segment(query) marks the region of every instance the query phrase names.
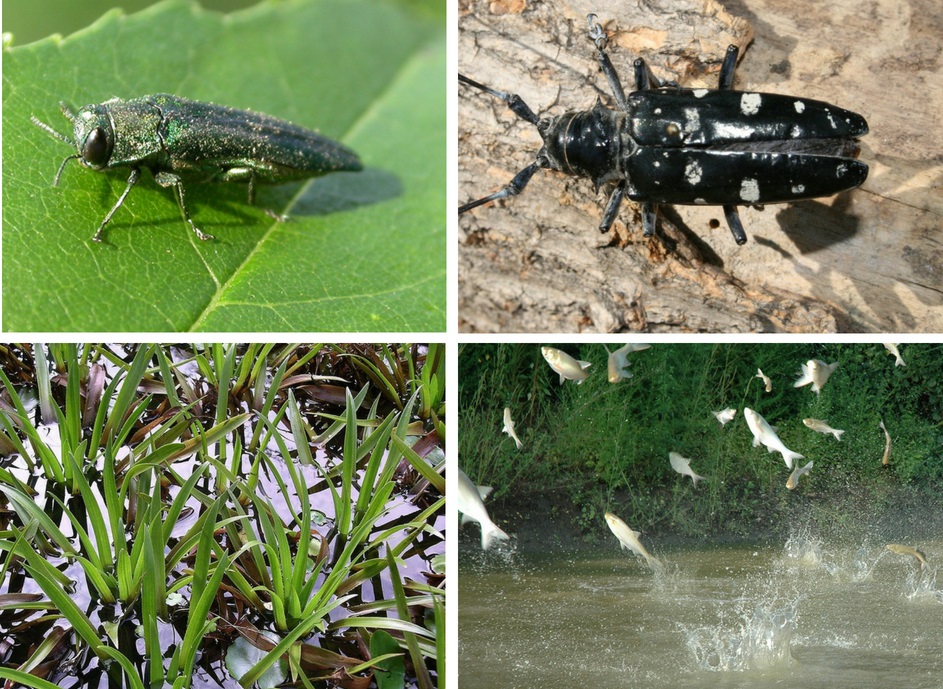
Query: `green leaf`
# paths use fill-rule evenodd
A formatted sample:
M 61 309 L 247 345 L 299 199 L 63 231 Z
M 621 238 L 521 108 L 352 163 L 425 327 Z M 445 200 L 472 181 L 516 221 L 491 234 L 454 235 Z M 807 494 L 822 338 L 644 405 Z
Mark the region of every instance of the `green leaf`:
M 231 645 L 226 652 L 225 665 L 234 679 L 239 680 L 266 656 L 266 652 L 249 643 L 246 639 L 240 636 Z M 260 676 L 255 685 L 260 689 L 269 689 L 279 686 L 287 679 L 287 661 L 279 660 Z M 269 634 L 265 636 L 275 636 Z M 273 640 L 273 644 L 278 642 Z
M 221 331 L 253 329 L 275 331 L 428 331 L 445 329 L 445 109 L 446 41 L 444 5 L 392 0 L 267 2 L 229 16 L 206 11 L 186 0 L 169 0 L 130 17 L 111 11 L 86 29 L 64 39 L 54 37 L 5 51 L 3 103 L 4 212 L 3 217 L 3 328 L 18 331 Z M 129 98 L 161 92 L 263 112 L 314 128 L 356 150 L 365 164 L 364 172 L 331 174 L 305 182 L 259 187 L 256 207 L 247 205 L 244 184 L 188 184 L 186 200 L 197 225 L 217 238 L 203 243 L 185 225 L 171 189 L 158 186 L 147 171 L 107 227 L 101 245 L 90 238 L 127 185 L 128 168 L 102 173 L 69 161 L 56 188 L 52 182 L 60 162 L 74 150 L 30 123 L 30 115 L 71 136 L 71 128 L 57 108 L 60 100 L 75 108 L 116 97 Z M 290 213 L 293 222 L 274 223 L 262 208 Z
M 390 634 L 382 630 L 378 630 L 370 638 L 370 651 L 372 658 L 387 654 L 397 654 L 378 662 L 375 674 L 378 689 L 402 689 L 405 684 L 405 666 L 398 643 Z

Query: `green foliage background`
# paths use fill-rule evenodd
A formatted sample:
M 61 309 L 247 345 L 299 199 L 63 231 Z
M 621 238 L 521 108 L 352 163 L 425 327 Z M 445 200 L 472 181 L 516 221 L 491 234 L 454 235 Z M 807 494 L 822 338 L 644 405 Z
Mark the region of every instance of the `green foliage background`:
M 3 328 L 21 332 L 180 331 L 434 331 L 445 329 L 445 90 L 446 56 L 445 8 L 439 2 L 303 0 L 265 2 L 244 11 L 224 15 L 184 0 L 168 0 L 129 17 L 115 9 L 76 34 L 3 49 Z M 102 174 L 70 161 L 57 188 L 52 185 L 58 164 L 73 151 L 29 122 L 31 114 L 63 133 L 71 132 L 57 105 L 62 101 L 74 108 L 116 97 L 129 98 L 162 92 L 267 113 L 320 131 L 356 150 L 366 166 L 362 173 L 337 173 L 301 183 L 259 187 L 257 204 L 291 214 L 291 223 L 275 223 L 258 207 L 247 206 L 244 184 L 188 184 L 187 199 L 194 221 L 217 240 L 201 243 L 184 223 L 171 190 L 159 187 L 147 172 L 106 229 L 103 244 L 90 241 L 93 233 L 126 186 L 128 168 Z
M 894 359 L 881 344 L 756 344 L 660 344 L 630 355 L 632 378 L 613 384 L 607 382 L 607 350 L 600 344 L 554 345 L 576 358 L 593 362 L 590 377 L 579 386 L 568 380 L 562 387 L 535 344 L 467 344 L 460 348 L 460 465 L 477 484 L 495 486 L 495 500 L 513 502 L 557 495 L 580 510 L 580 527 L 597 530 L 604 511 L 609 508 L 637 527 L 689 536 L 706 534 L 759 535 L 783 528 L 798 510 L 835 524 L 855 520 L 863 503 L 873 510 L 892 509 L 903 493 L 939 512 L 943 487 L 943 344 L 901 344 L 907 367 L 894 367 Z M 776 427 L 785 445 L 816 462 L 794 492 L 784 488 L 789 473 L 780 454 L 752 447 L 752 436 L 743 418 L 743 407 L 752 407 Z M 802 363 L 813 358 L 840 364 L 818 397 L 809 387 L 794 388 Z M 669 450 L 690 458 L 693 470 L 709 479 L 694 488 L 690 478 L 674 473 L 668 462 Z M 802 418 L 814 417 L 846 431 L 841 442 L 803 426 Z M 509 406 L 524 447 L 521 451 L 501 430 L 503 407 Z M 882 418 L 893 440 L 890 467 L 880 466 L 886 438 L 878 425 Z M 711 413 L 729 407 L 738 409 L 735 420 L 722 427 Z M 764 393 L 757 367 L 773 379 L 772 393 Z

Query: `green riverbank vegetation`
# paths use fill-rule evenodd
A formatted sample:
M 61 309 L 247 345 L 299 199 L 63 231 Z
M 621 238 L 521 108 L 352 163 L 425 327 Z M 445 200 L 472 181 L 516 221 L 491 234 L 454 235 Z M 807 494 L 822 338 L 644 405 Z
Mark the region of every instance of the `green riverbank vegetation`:
M 0 677 L 17 686 L 48 687 L 325 687 L 397 689 L 436 687 L 444 665 L 444 589 L 444 347 L 440 345 L 220 344 L 213 345 L 1 344 L 0 349 Z
M 943 344 L 902 344 L 899 349 L 906 365 L 895 366 L 895 357 L 881 344 L 654 344 L 648 349 L 628 354 L 630 377 L 610 384 L 607 374 L 607 349 L 601 344 L 550 345 L 591 364 L 584 382 L 560 381 L 535 344 L 466 344 L 459 350 L 459 464 L 475 483 L 495 487 L 488 504 L 493 520 L 512 530 L 521 510 L 538 510 L 540 520 L 556 521 L 555 528 L 575 528 L 586 540 L 610 539 L 602 516 L 609 509 L 644 533 L 683 538 L 759 538 L 782 533 L 798 521 L 811 521 L 833 528 L 859 528 L 880 522 L 892 531 L 912 529 L 927 515 L 936 516 L 935 529 L 943 523 Z M 780 453 L 755 446 L 743 412 L 747 406 L 764 417 L 789 449 L 806 456 L 795 465 L 815 464 L 792 491 L 785 487 L 791 472 Z M 810 385 L 794 387 L 804 364 L 813 359 L 839 365 L 817 395 Z M 691 478 L 671 469 L 669 451 L 690 459 L 691 470 L 707 478 L 694 486 Z M 815 418 L 845 431 L 840 440 L 804 426 L 803 419 Z M 523 449 L 501 431 L 504 407 L 509 407 Z M 712 412 L 735 408 L 736 418 L 722 426 Z M 886 442 L 882 420 L 892 441 L 888 462 L 883 464 Z M 773 381 L 768 393 L 757 368 Z

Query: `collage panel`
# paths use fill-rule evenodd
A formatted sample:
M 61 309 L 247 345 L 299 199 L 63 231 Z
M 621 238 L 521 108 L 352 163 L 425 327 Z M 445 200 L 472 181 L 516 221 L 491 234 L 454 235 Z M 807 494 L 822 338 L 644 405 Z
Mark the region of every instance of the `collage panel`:
M 938 343 L 704 342 L 538 343 L 465 343 L 459 350 L 459 482 L 455 506 L 463 514 L 459 537 L 458 663 L 461 689 L 501 686 L 675 687 L 937 687 L 943 674 L 943 594 L 943 437 L 938 424 L 943 412 L 943 345 Z
M 0 679 L 8 686 L 96 688 L 191 687 L 235 689 L 258 687 L 432 688 L 444 685 L 446 617 L 445 414 L 445 345 L 435 344 L 8 344 L 0 344 Z
M 458 258 L 460 331 L 471 333 L 591 333 L 595 332 L 722 333 L 940 332 L 943 328 L 943 275 L 937 238 L 941 200 L 938 152 L 943 121 L 926 113 L 939 111 L 943 95 L 938 64 L 921 59 L 924 42 L 915 38 L 906 15 L 867 14 L 855 3 L 702 2 L 698 0 L 623 0 L 602 4 L 584 0 L 539 3 L 469 0 L 460 3 L 458 19 Z M 926 99 L 934 105 L 904 112 L 894 104 Z M 894 37 L 862 44 L 861 36 Z M 925 97 L 923 82 L 936 84 Z
M 223 2 L 207 8 L 195 1 L 140 2 L 123 11 L 115 1 L 12 0 L 4 5 L 2 330 L 29 333 L 318 332 L 413 333 L 444 332 L 447 328 L 446 116 L 445 93 L 447 67 L 446 6 L 435 0 L 322 0 Z

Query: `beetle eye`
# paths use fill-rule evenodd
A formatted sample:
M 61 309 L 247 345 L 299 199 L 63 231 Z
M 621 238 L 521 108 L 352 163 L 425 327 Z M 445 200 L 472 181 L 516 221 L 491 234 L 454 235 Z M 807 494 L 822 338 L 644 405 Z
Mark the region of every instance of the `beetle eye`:
M 100 166 L 107 162 L 111 152 L 107 135 L 102 127 L 95 127 L 86 139 L 82 151 L 82 156 L 85 161 L 93 166 Z

